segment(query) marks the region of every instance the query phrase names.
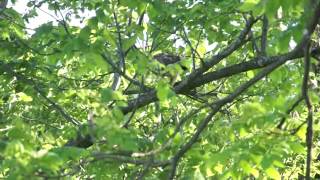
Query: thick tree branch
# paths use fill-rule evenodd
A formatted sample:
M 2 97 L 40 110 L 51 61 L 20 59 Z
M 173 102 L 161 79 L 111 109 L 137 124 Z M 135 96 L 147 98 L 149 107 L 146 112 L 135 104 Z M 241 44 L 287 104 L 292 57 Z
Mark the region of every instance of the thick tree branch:
M 312 151 L 313 131 L 313 113 L 311 101 L 308 94 L 308 84 L 309 80 L 310 64 L 310 51 L 309 53 L 310 45 L 310 41 L 309 41 L 304 49 L 305 56 L 304 61 L 304 74 L 302 86 L 302 96 L 305 101 L 308 111 L 308 115 L 306 120 L 307 122 L 307 130 L 306 137 L 307 151 L 306 170 L 306 174 L 305 176 L 307 180 L 311 179 L 310 178 L 311 169 L 312 155 Z
M 179 84 L 172 89 L 178 94 L 182 94 L 186 93 L 195 88 L 203 85 L 210 82 L 224 78 L 228 77 L 244 72 L 251 70 L 258 69 L 265 67 L 275 62 L 285 60 L 291 60 L 303 57 L 303 52 L 298 50 L 294 50 L 289 53 L 277 56 L 267 57 L 257 57 L 249 61 L 229 66 L 225 68 L 215 71 L 207 73 L 202 76 L 198 76 L 198 78 L 193 81 L 188 83 L 185 87 L 183 91 L 179 88 L 180 83 L 176 83 Z M 127 107 L 123 107 L 122 110 L 125 114 L 132 111 L 135 106 L 138 108 L 142 107 L 152 102 L 157 101 L 156 92 L 154 89 L 144 94 L 142 94 L 138 102 L 134 100 L 129 102 Z M 320 48 L 316 48 L 311 52 L 315 52 L 320 50 Z

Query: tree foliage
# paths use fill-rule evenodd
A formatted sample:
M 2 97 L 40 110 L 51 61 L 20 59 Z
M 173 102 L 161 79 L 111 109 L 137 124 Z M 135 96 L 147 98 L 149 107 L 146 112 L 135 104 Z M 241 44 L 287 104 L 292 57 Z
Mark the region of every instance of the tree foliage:
M 320 2 L 316 0 L 165 0 L 93 0 L 89 1 L 63 0 L 29 0 L 26 13 L 19 13 L 5 1 L 1 1 L 0 14 L 0 177 L 12 179 L 30 178 L 131 179 L 285 179 L 319 177 L 320 146 L 318 142 L 319 132 L 319 75 L 320 69 L 319 26 Z M 27 28 L 44 10 L 54 18 L 34 29 Z M 72 21 L 80 21 L 82 25 L 72 25 Z M 176 58 L 171 60 L 159 59 L 161 54 L 163 58 Z

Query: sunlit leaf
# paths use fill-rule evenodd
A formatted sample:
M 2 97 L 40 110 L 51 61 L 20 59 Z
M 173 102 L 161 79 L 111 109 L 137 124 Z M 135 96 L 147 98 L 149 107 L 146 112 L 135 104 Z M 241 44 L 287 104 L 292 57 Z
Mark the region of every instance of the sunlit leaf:
M 29 96 L 26 94 L 22 92 L 18 93 L 17 94 L 17 95 L 21 101 L 27 102 L 31 102 L 33 100 L 31 96 Z
M 270 178 L 275 179 L 281 179 L 281 176 L 277 170 L 278 169 L 273 168 L 275 167 L 271 167 L 267 169 L 266 168 L 266 173 Z

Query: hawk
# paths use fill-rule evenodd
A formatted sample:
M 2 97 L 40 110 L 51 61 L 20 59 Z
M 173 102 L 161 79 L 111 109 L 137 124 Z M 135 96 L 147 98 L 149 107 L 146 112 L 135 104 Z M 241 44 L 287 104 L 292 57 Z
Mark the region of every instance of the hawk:
M 173 64 L 178 64 L 181 68 L 184 71 L 182 72 L 187 72 L 188 68 L 182 64 L 181 63 L 181 58 L 179 56 L 167 53 L 161 53 L 156 55 L 152 57 L 160 63 L 166 66 Z M 172 72 L 159 73 L 159 72 L 156 74 L 161 74 L 159 75 L 169 77 L 170 83 L 172 85 L 174 85 L 176 82 L 179 76 L 179 72 L 174 72 L 170 71 Z
M 183 70 L 187 70 L 187 67 L 181 64 L 179 62 L 181 61 L 181 58 L 179 56 L 167 53 L 161 53 L 154 56 L 155 61 L 156 60 L 160 63 L 167 66 L 168 65 L 172 64 L 179 63 L 179 65 L 180 65 Z

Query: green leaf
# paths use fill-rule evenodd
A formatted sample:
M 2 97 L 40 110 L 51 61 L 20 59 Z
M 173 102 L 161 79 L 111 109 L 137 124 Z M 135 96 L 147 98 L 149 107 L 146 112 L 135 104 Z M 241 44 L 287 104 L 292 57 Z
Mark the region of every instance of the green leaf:
M 157 96 L 160 101 L 164 101 L 173 96 L 174 94 L 175 93 L 171 90 L 169 85 L 163 81 L 160 81 L 157 86 L 156 88 L 157 90 Z
M 113 90 L 109 88 L 105 88 L 103 89 L 102 89 L 100 93 L 101 95 L 101 101 L 105 103 L 109 102 L 109 101 L 113 100 Z
M 260 174 L 259 171 L 259 170 L 252 168 L 251 169 L 250 174 L 251 174 L 256 178 L 258 178 Z
M 7 144 L 4 154 L 5 156 L 12 157 L 16 156 L 17 158 L 21 153 L 25 152 L 25 148 L 23 144 L 22 145 L 21 141 L 15 140 Z
M 34 35 L 45 35 L 47 33 L 52 31 L 53 27 L 53 26 L 52 22 L 48 22 L 48 23 L 43 24 L 37 28 L 36 29 L 36 34 Z
M 50 150 L 54 153 L 58 155 L 59 155 L 60 158 L 65 161 L 70 160 L 76 160 L 80 159 L 81 156 L 86 155 L 86 151 L 84 149 L 75 147 L 63 147 L 61 148 L 57 148 L 52 150 Z
M 123 46 L 123 51 L 125 52 L 126 51 L 133 46 L 136 42 L 137 36 L 134 36 L 124 41 Z
M 291 38 L 291 34 L 286 32 L 285 32 L 283 33 L 282 33 L 279 39 L 279 47 L 278 45 L 280 52 L 287 52 L 289 48 L 289 43 Z
M 139 3 L 139 1 L 135 0 L 122 0 L 121 3 L 121 5 L 125 6 L 129 6 L 127 7 L 132 8 L 137 7 L 137 6 Z
M 283 69 L 279 69 L 281 68 L 278 69 L 274 71 L 270 74 L 270 77 L 274 83 L 278 83 L 281 82 L 282 77 L 282 73 Z
M 278 169 L 273 168 L 275 167 L 271 167 L 267 169 L 266 168 L 266 173 L 270 178 L 275 179 L 281 179 L 281 176 L 277 170 Z
M 290 147 L 293 151 L 294 153 L 303 154 L 306 152 L 305 149 L 304 145 L 303 147 L 299 142 L 291 142 L 289 143 L 288 143 Z
M 267 0 L 266 3 L 265 8 L 265 12 L 269 20 L 272 21 L 274 19 L 277 12 L 280 7 L 280 1 L 283 1 L 281 0 Z
M 273 165 L 277 167 L 284 168 L 285 166 L 285 164 L 280 161 L 276 160 L 273 162 Z
M 146 73 L 147 69 L 151 63 L 148 58 L 148 57 L 140 53 L 135 53 L 133 59 L 134 67 L 136 71 L 140 74 L 142 74 L 142 75 Z
M 250 174 L 252 170 L 251 166 L 247 161 L 243 160 L 241 160 L 239 164 L 240 164 L 240 166 L 244 171 L 245 173 Z
M 88 42 L 90 38 L 89 37 L 91 32 L 91 28 L 89 26 L 85 26 L 87 27 L 82 28 L 80 32 L 79 37 L 81 40 L 81 41 L 86 42 Z
M 124 118 L 124 114 L 122 112 L 119 108 L 114 108 L 112 111 L 113 114 L 117 121 L 122 122 Z
M 20 93 L 17 93 L 17 95 L 20 101 L 27 102 L 31 102 L 33 100 L 31 96 L 29 96 L 22 92 L 18 92 Z
M 253 78 L 254 76 L 254 71 L 249 71 L 248 70 L 247 75 L 249 78 Z
M 244 11 L 245 12 L 253 10 L 259 2 L 259 0 L 245 0 L 244 2 L 239 8 L 240 11 Z
M 40 159 L 40 163 L 39 163 L 43 168 L 47 168 L 53 171 L 58 171 L 63 164 L 63 162 L 61 158 L 55 153 L 51 152 L 48 152 L 46 155 L 41 158 Z
M 23 132 L 23 127 L 18 128 L 17 127 L 10 129 L 10 131 L 8 133 L 8 137 L 12 138 L 13 139 L 22 140 L 25 135 L 24 130 Z
M 262 161 L 261 164 L 262 168 L 266 170 L 267 169 L 271 167 L 273 163 L 274 159 L 271 157 L 273 156 L 271 156 L 267 154 L 267 155 L 264 156 Z
M 248 135 L 249 134 L 246 130 L 245 128 L 240 128 L 240 130 L 239 134 L 240 138 L 242 138 Z
M 116 39 L 113 34 L 110 34 L 112 33 L 106 30 L 104 31 L 103 32 L 103 36 L 108 42 L 109 43 L 114 47 L 117 47 L 117 43 L 115 42 L 117 42 Z
M 85 70 L 91 69 L 92 70 L 100 69 L 104 72 L 107 72 L 109 70 L 109 66 L 104 60 L 102 56 L 98 52 L 90 51 L 92 52 L 85 53 L 83 56 L 85 60 L 86 64 L 82 68 Z

